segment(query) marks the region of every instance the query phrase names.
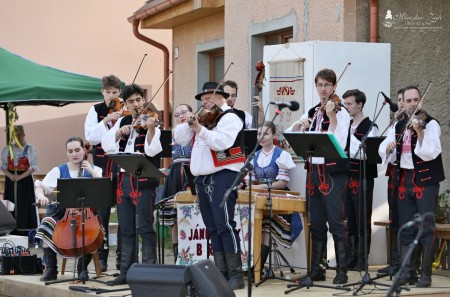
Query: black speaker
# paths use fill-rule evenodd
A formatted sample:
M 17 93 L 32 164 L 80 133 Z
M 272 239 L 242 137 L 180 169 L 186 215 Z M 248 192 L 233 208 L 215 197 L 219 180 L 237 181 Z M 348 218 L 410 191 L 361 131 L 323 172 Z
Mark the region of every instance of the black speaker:
M 210 260 L 203 260 L 195 263 L 187 267 L 185 273 L 185 280 L 188 287 L 189 296 L 208 297 L 212 296 L 219 297 L 234 297 L 236 296 L 225 278 Z
M 130 268 L 127 274 L 127 282 L 132 292 L 132 296 L 161 297 L 187 297 L 187 290 L 184 278 L 185 266 L 169 265 L 141 264 L 134 263 Z
M 13 230 L 16 228 L 16 222 L 14 218 L 8 210 L 4 205 L 3 202 L 0 202 L 0 236 L 4 235 Z

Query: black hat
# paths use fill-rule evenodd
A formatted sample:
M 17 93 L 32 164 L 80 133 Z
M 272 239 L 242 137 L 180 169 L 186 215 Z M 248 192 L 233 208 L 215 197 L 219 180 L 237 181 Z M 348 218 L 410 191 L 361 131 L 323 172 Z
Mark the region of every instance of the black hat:
M 204 94 L 211 93 L 213 93 L 216 88 L 217 88 L 216 94 L 218 94 L 222 95 L 225 99 L 229 97 L 229 93 L 224 92 L 223 87 L 220 85 L 217 89 L 218 83 L 216 82 L 205 82 L 203 86 L 201 92 L 194 97 L 198 100 L 201 100 L 201 96 Z

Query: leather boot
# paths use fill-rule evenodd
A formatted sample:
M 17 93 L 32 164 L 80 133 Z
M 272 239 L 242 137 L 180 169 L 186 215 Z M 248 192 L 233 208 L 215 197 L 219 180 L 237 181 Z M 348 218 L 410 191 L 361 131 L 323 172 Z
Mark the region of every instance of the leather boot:
M 358 237 L 353 235 L 348 237 L 348 241 L 347 246 L 348 244 L 347 261 L 347 268 L 350 269 L 354 268 L 357 263 L 358 257 L 357 259 L 358 253 L 358 248 L 357 250 L 358 244 Z
M 270 251 L 270 247 L 269 247 L 265 245 L 261 245 L 261 269 L 260 267 L 261 277 L 264 271 L 264 266 L 268 258 Z M 270 266 L 269 269 L 271 268 Z
M 411 260 L 411 265 L 414 270 L 415 270 L 417 275 L 419 275 L 421 274 L 422 262 L 422 247 L 419 243 L 415 248 L 412 255 Z
M 173 244 L 173 248 L 174 260 L 174 264 L 176 264 L 178 256 L 178 244 Z
M 225 252 L 215 252 L 214 254 L 213 252 L 214 262 L 214 263 L 216 267 L 227 280 L 229 279 L 228 270 L 225 254 Z
M 85 254 L 84 259 L 85 264 L 83 268 L 82 262 L 83 262 L 82 256 L 77 259 L 77 273 L 79 278 L 82 271 L 86 271 L 86 273 L 88 269 L 87 268 L 91 261 L 93 257 L 93 255 L 91 254 Z
M 58 272 L 57 261 L 56 253 L 50 248 L 43 248 L 44 258 L 45 263 L 46 267 L 44 274 L 40 277 L 40 281 L 49 281 L 56 280 Z
M 228 277 L 229 275 L 228 283 L 231 288 L 231 289 L 236 290 L 241 289 L 245 287 L 245 284 L 243 278 L 242 264 L 241 255 L 240 253 L 225 253 L 226 262 L 228 270 Z
M 100 267 L 102 272 L 104 272 L 106 271 L 108 266 L 107 263 L 109 252 L 108 246 L 106 240 L 107 239 L 105 239 L 102 246 L 97 250 L 99 261 Z
M 333 280 L 333 284 L 343 284 L 347 283 L 348 279 L 347 272 L 347 256 L 346 243 L 345 241 L 341 241 L 339 242 L 335 242 L 334 246 L 335 248 L 336 261 L 337 265 L 336 272 L 336 276 Z
M 358 259 L 357 263 L 354 268 L 355 271 L 365 271 L 366 267 L 366 262 L 364 244 L 364 236 L 360 236 L 359 239 L 358 255 Z M 370 243 L 371 245 L 370 237 L 368 237 L 367 244 L 367 259 L 370 252 Z
M 298 284 L 304 284 L 308 282 L 308 277 L 313 281 L 325 281 L 326 272 L 325 271 L 320 265 L 321 262 L 323 258 L 325 247 L 326 249 L 326 242 L 322 242 L 313 240 L 312 243 L 311 266 L 311 270 L 308 274 L 307 277 L 302 278 L 297 281 Z
M 387 266 L 383 268 L 377 270 L 377 271 L 379 275 L 378 276 L 386 274 L 387 275 L 392 276 L 396 274 L 399 269 L 401 264 L 399 250 L 397 242 L 397 232 L 393 232 L 392 237 L 391 258 L 391 263 Z
M 416 271 L 411 265 L 411 260 L 404 264 L 405 265 L 403 269 L 402 273 L 399 277 L 398 285 L 400 286 L 408 284 L 413 285 L 418 282 Z M 402 262 L 404 261 L 408 252 L 410 247 L 407 245 L 401 247 L 401 254 Z
M 121 260 L 122 240 L 121 238 L 120 225 L 118 225 L 117 236 L 117 240 L 116 257 L 116 269 L 119 270 L 120 270 Z
M 150 243 L 147 243 L 143 242 L 142 247 L 142 263 L 145 264 L 156 264 L 156 246 Z
M 133 263 L 135 255 L 135 249 L 134 245 L 130 245 L 124 244 L 122 246 L 121 259 L 120 268 L 120 272 L 119 276 L 115 279 L 111 281 L 108 281 L 107 284 L 111 286 L 120 285 L 126 284 L 126 277 L 128 270 Z
M 416 285 L 416 287 L 422 287 L 420 288 L 430 287 L 432 282 L 431 276 L 432 274 L 432 266 L 434 250 L 432 247 L 426 247 L 424 248 L 423 249 L 423 259 L 422 263 L 421 276 L 419 281 Z

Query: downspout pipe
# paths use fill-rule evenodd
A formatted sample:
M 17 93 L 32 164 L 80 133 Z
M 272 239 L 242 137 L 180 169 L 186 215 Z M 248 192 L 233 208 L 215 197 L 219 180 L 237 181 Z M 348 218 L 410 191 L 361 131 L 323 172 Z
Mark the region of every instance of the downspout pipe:
M 378 27 L 378 23 L 379 9 L 378 0 L 370 0 L 370 28 L 369 30 L 370 40 L 371 43 L 378 43 L 379 38 Z
M 133 33 L 137 39 L 141 40 L 159 49 L 163 52 L 164 56 L 164 62 L 163 81 L 165 81 L 170 74 L 169 63 L 170 56 L 169 55 L 169 51 L 166 46 L 160 43 L 141 34 L 138 29 L 139 29 L 140 19 L 136 19 L 132 21 Z M 170 118 L 169 89 L 169 81 L 163 86 L 164 92 L 164 107 L 163 111 L 164 119 L 164 128 L 169 129 Z
M 133 33 L 137 39 L 141 40 L 159 49 L 163 52 L 164 56 L 164 61 L 163 82 L 167 79 L 170 74 L 169 65 L 169 51 L 166 46 L 141 34 L 138 29 L 140 21 L 139 19 L 132 20 Z M 163 87 L 164 91 L 164 107 L 163 111 L 164 121 L 164 128 L 169 129 L 170 116 L 169 109 L 170 111 L 169 96 L 169 82 L 166 82 Z M 167 158 L 163 158 L 163 167 L 168 169 L 171 163 L 171 159 Z

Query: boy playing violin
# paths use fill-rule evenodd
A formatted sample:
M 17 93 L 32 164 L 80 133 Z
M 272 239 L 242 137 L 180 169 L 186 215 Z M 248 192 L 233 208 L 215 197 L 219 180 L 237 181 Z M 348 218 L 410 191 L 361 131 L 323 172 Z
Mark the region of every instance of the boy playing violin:
M 136 177 L 121 170 L 118 179 L 117 195 L 118 219 L 122 240 L 122 248 L 120 268 L 120 275 L 108 284 L 113 285 L 121 285 L 126 283 L 126 276 L 129 268 L 134 261 L 135 249 L 137 249 L 135 238 L 136 234 L 135 221 L 136 213 L 139 217 L 139 234 L 142 239 L 142 263 L 156 264 L 156 234 L 153 228 L 154 218 L 153 214 L 155 199 L 155 190 L 160 181 L 154 178 L 139 178 L 139 192 L 136 191 Z M 102 140 L 101 145 L 107 153 L 139 153 L 147 155 L 154 165 L 159 168 L 160 154 L 162 147 L 160 141 L 161 130 L 156 127 L 156 119 L 152 117 L 144 118 L 143 112 L 145 108 L 144 90 L 135 84 L 125 86 L 123 97 L 126 106 L 131 114 L 118 119 L 115 125 L 110 129 Z M 140 128 L 136 129 L 138 123 L 139 121 Z
M 311 270 L 308 275 L 312 281 L 325 281 L 325 271 L 320 265 L 327 243 L 328 222 L 330 232 L 333 236 L 337 263 L 336 276 L 333 281 L 334 284 L 343 284 L 347 282 L 346 245 L 347 234 L 344 221 L 344 204 L 347 182 L 348 159 L 337 159 L 317 157 L 312 157 L 312 164 L 307 165 L 307 180 L 305 193 L 311 212 L 312 253 L 311 260 Z M 322 69 L 316 74 L 315 81 L 316 90 L 320 98 L 320 103 L 313 107 L 286 131 L 308 131 L 330 133 L 334 134 L 343 150 L 346 145 L 351 117 L 345 109 L 337 112 L 337 103 L 328 99 L 333 95 L 337 84 L 335 71 L 328 69 Z
M 113 100 L 117 100 L 121 92 L 121 80 L 117 77 L 112 75 L 102 77 L 102 87 L 101 92 L 104 98 L 104 102 L 96 104 L 90 108 L 86 118 L 84 127 L 85 133 L 85 138 L 93 147 L 93 164 L 102 168 L 104 177 L 110 177 L 112 170 L 112 160 L 106 157 L 103 149 L 100 144 L 102 139 L 114 124 L 122 115 L 121 111 L 113 111 L 111 107 Z M 102 224 L 105 232 L 105 242 L 98 251 L 98 255 L 101 269 L 104 273 L 107 269 L 107 262 L 109 251 L 108 230 L 111 208 L 105 207 L 107 208 L 100 208 L 99 213 L 102 220 Z M 120 246 L 118 245 L 117 249 L 118 257 L 120 257 Z M 120 243 L 120 238 L 118 238 L 118 243 Z M 120 258 L 118 262 L 120 263 Z

